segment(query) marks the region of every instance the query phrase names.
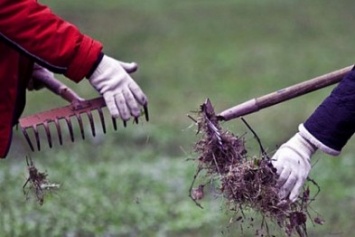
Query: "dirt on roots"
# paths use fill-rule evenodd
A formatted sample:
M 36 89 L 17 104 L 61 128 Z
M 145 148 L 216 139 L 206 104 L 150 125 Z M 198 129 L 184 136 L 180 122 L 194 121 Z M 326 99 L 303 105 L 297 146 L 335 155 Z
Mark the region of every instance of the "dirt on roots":
M 48 178 L 47 180 L 48 174 L 45 172 L 40 172 L 35 165 L 31 157 L 30 156 L 26 156 L 27 169 L 28 173 L 28 177 L 23 186 L 23 191 L 26 198 L 26 199 L 30 199 L 32 195 L 33 196 L 35 200 L 39 205 L 43 205 L 44 201 L 46 195 L 54 191 L 55 191 L 59 190 L 60 186 L 59 184 L 49 182 Z
M 224 131 L 220 125 L 217 117 L 209 100 L 207 100 L 200 108 L 197 119 L 190 117 L 196 122 L 201 139 L 195 143 L 194 150 L 198 155 L 197 162 L 197 169 L 189 191 L 189 195 L 194 202 L 201 208 L 200 200 L 204 198 L 204 188 L 207 184 L 218 183 L 216 188 L 226 202 L 227 208 L 235 215 L 234 222 L 246 223 L 246 220 L 253 220 L 256 218 L 247 218 L 244 211 L 251 211 L 255 217 L 260 217 L 262 221 L 260 225 L 254 225 L 256 236 L 273 236 L 268 227 L 269 220 L 274 223 L 284 232 L 286 236 L 308 236 L 306 226 L 307 220 L 317 224 L 323 224 L 318 214 L 313 220 L 308 210 L 310 205 L 314 198 L 310 196 L 310 190 L 308 186 L 304 187 L 296 202 L 291 203 L 278 198 L 277 177 L 276 169 L 273 166 L 270 158 L 263 149 L 261 143 L 259 142 L 260 147 L 262 150 L 261 157 L 249 156 L 245 146 L 245 141 L 243 137 L 239 137 L 228 131 Z M 317 196 L 319 191 L 319 187 L 314 180 L 309 179 L 310 182 L 318 188 Z M 243 120 L 259 141 L 257 136 L 247 123 Z M 198 176 L 199 177 L 200 183 L 196 185 Z M 205 175 L 201 178 L 201 174 Z

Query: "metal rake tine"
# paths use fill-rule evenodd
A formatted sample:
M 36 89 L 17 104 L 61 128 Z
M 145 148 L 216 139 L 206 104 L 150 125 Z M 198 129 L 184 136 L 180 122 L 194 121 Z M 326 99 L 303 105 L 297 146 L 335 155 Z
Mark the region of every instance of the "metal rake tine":
M 47 122 L 44 122 L 43 125 L 45 129 L 47 137 L 48 143 L 50 148 L 52 148 L 52 141 L 51 136 L 50 129 Z
M 56 118 L 54 121 L 56 128 L 59 140 L 60 145 L 63 145 L 63 141 L 61 131 L 60 125 L 58 120 Z
M 35 134 L 36 144 L 37 142 L 37 148 L 39 152 L 40 150 L 40 141 L 39 134 L 37 128 L 37 126 L 32 126 L 33 129 Z
M 123 123 L 124 127 L 127 127 L 127 121 L 123 120 Z
M 26 130 L 26 129 L 21 127 L 22 132 L 25 137 L 27 142 L 29 145 L 31 150 L 34 152 L 34 148 L 32 143 Z
M 104 117 L 101 107 L 97 108 L 99 114 L 100 120 L 102 125 L 103 133 L 106 133 L 106 129 Z
M 142 107 L 144 108 L 144 112 L 146 121 L 149 121 L 149 116 L 148 107 L 149 106 L 145 105 Z
M 139 120 L 137 116 L 136 118 L 135 116 L 134 121 L 136 124 L 139 124 Z
M 75 114 L 76 117 L 78 122 L 82 138 L 83 139 L 85 139 L 85 135 L 84 130 L 82 119 L 80 114 Z
M 95 131 L 95 127 L 92 114 L 91 111 L 87 111 L 86 113 L 88 117 L 90 124 L 92 132 L 92 134 L 95 138 L 96 133 Z
M 111 117 L 112 119 L 113 126 L 115 131 L 117 131 L 117 123 L 115 118 L 113 117 Z
M 74 142 L 74 136 L 72 124 L 70 118 L 65 117 L 65 120 L 68 126 L 69 131 L 70 135 L 71 141 Z

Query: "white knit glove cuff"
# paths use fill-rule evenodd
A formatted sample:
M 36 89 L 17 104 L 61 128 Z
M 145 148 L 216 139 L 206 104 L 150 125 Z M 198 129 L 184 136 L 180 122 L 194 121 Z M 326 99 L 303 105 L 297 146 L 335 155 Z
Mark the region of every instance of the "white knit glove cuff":
M 340 151 L 335 150 L 325 145 L 311 134 L 304 126 L 305 125 L 301 124 L 299 126 L 299 132 L 302 137 L 307 140 L 316 147 L 325 153 L 334 156 L 336 156 L 340 154 Z

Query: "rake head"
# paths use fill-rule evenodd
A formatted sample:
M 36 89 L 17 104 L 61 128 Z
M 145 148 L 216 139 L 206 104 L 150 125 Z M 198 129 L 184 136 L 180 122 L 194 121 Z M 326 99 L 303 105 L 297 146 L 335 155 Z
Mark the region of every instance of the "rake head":
M 74 133 L 73 129 L 72 118 L 76 119 L 79 126 L 82 139 L 85 139 L 85 134 L 82 116 L 86 116 L 89 121 L 92 135 L 96 137 L 96 132 L 93 112 L 97 111 L 102 127 L 103 133 L 106 133 L 106 127 L 103 110 L 102 110 L 106 105 L 104 100 L 102 97 L 81 101 L 67 106 L 61 107 L 27 116 L 20 119 L 19 122 L 20 127 L 23 134 L 32 151 L 36 150 L 30 138 L 28 131 L 32 130 L 36 141 L 36 147 L 40 152 L 41 148 L 39 130 L 42 126 L 45 132 L 49 147 L 52 148 L 53 142 L 52 143 L 51 125 L 54 124 L 58 137 L 60 145 L 63 145 L 63 139 L 61 127 L 61 121 L 65 121 L 66 124 L 69 131 L 71 141 L 74 142 Z M 144 106 L 144 112 L 147 122 L 149 118 L 147 106 Z M 113 127 L 116 132 L 117 129 L 117 123 L 115 118 L 111 117 L 112 119 Z M 133 120 L 138 124 L 138 119 L 137 117 Z M 125 128 L 127 121 L 122 121 Z

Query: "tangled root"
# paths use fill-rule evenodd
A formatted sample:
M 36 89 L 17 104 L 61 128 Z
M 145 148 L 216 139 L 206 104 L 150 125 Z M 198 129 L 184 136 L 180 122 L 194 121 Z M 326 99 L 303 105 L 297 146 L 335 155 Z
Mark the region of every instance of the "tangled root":
M 252 157 L 248 156 L 243 137 L 239 137 L 227 131 L 223 131 L 214 112 L 213 108 L 209 100 L 201 106 L 201 110 L 198 113 L 198 119 L 194 119 L 198 127 L 198 133 L 202 134 L 201 139 L 195 144 L 194 149 L 198 156 L 198 162 L 196 174 L 191 185 L 189 197 L 201 208 L 203 208 L 199 202 L 204 196 L 204 190 L 205 184 L 217 180 L 218 185 L 217 189 L 225 200 L 229 209 L 239 216 L 235 221 L 239 221 L 244 218 L 244 210 L 252 210 L 255 214 L 259 214 L 262 220 L 262 228 L 266 226 L 268 232 L 266 220 L 270 220 L 275 223 L 284 231 L 287 236 L 291 236 L 295 234 L 302 237 L 307 236 L 306 221 L 310 215 L 308 211 L 309 204 L 314 200 L 310 196 L 310 190 L 306 186 L 296 202 L 292 203 L 278 198 L 277 177 L 276 170 L 273 166 L 269 157 L 262 149 L 262 157 Z M 200 184 L 194 189 L 195 182 L 202 170 L 205 173 L 204 184 Z M 314 222 L 321 225 L 320 217 L 317 217 Z M 265 230 L 257 229 L 257 234 Z M 319 188 L 319 186 L 312 180 L 310 181 Z M 267 237 L 271 234 L 267 233 Z

